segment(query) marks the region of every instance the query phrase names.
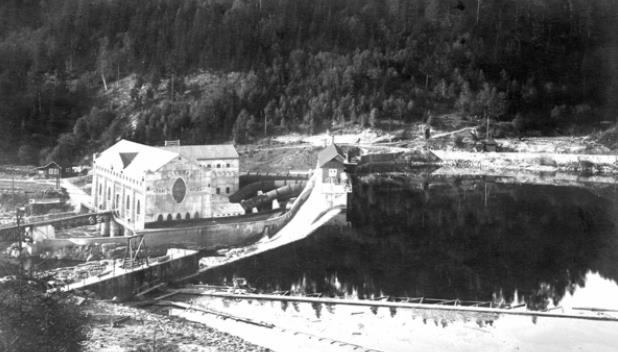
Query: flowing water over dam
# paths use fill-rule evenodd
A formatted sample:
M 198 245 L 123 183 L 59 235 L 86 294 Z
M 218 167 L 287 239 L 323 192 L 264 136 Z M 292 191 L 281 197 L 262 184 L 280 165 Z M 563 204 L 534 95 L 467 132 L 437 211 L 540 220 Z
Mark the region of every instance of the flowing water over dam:
M 510 183 L 498 178 L 432 175 L 428 172 L 372 174 L 356 178 L 348 207 L 348 225 L 325 225 L 309 238 L 215 270 L 202 278 L 212 283 L 230 283 L 233 276 L 245 277 L 251 286 L 264 291 L 318 292 L 327 295 L 369 297 L 381 295 L 487 301 L 525 302 L 531 309 L 545 309 L 574 294 L 584 297 L 600 297 L 599 287 L 614 293 L 618 288 L 618 196 L 616 185 L 591 185 L 576 187 Z M 600 304 L 597 298 L 587 300 L 583 298 L 577 304 L 590 305 Z

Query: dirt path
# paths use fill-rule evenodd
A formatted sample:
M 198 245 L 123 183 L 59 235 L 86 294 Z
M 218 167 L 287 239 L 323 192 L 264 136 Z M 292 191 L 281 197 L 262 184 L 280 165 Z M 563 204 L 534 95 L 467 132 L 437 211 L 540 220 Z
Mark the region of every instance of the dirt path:
M 71 200 L 71 204 L 77 209 L 79 209 L 83 205 L 89 208 L 89 209 L 93 209 L 93 201 L 91 196 L 85 192 L 80 188 L 72 183 L 67 179 L 62 180 L 62 185 L 67 191 Z

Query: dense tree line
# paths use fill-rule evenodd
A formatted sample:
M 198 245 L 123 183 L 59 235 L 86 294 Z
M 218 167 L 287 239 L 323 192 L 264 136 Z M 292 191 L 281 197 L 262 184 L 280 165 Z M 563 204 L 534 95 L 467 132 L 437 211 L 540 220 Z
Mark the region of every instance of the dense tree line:
M 69 352 L 82 350 L 82 343 L 88 340 L 90 318 L 86 315 L 82 307 L 78 306 L 76 298 L 62 292 L 47 293 L 46 289 L 45 280 L 36 278 L 14 264 L 3 260 L 0 264 L 0 316 L 0 350 L 5 351 L 35 352 L 44 351 L 64 351 Z
M 607 0 L 494 0 L 328 0 L 306 1 L 284 0 L 20 0 L 0 3 L 0 116 L 5 126 L 2 131 L 0 148 L 31 162 L 41 157 L 70 159 L 84 151 L 84 142 L 109 143 L 119 136 L 156 144 L 167 138 L 179 138 L 188 143 L 201 143 L 233 138 L 238 142 L 284 130 L 318 131 L 342 122 L 375 125 L 385 120 L 415 121 L 424 119 L 430 110 L 433 114 L 452 112 L 501 120 L 515 120 L 520 128 L 552 133 L 572 124 L 615 118 L 616 105 L 610 97 L 617 95 L 615 29 L 617 3 Z M 109 89 L 110 83 L 133 73 L 137 74 L 130 112 L 104 102 L 96 92 Z M 195 94 L 185 78 L 202 69 L 220 73 L 221 84 L 214 92 Z M 169 93 L 162 99 L 155 94 L 162 81 Z M 153 87 L 143 98 L 139 93 L 145 86 Z

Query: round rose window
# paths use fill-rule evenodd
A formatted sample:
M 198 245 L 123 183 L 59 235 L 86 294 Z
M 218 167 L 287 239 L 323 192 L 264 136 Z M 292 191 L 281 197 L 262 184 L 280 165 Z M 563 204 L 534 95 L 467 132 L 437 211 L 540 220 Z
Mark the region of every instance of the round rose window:
M 178 178 L 174 183 L 172 187 L 172 196 L 177 203 L 181 203 L 183 200 L 186 194 L 186 185 L 184 181 L 180 178 Z

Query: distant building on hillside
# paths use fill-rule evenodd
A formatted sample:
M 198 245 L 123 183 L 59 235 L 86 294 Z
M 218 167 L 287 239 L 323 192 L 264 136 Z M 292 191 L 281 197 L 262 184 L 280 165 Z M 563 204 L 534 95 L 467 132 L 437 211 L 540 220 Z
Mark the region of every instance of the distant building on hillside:
M 92 196 L 95 206 L 101 210 L 115 210 L 120 218 L 131 225 L 137 230 L 144 229 L 148 223 L 203 218 L 231 216 L 245 214 L 241 205 L 229 203 L 228 196 L 238 189 L 238 180 L 239 164 L 238 155 L 233 145 L 210 145 L 154 147 L 122 140 L 93 158 Z

